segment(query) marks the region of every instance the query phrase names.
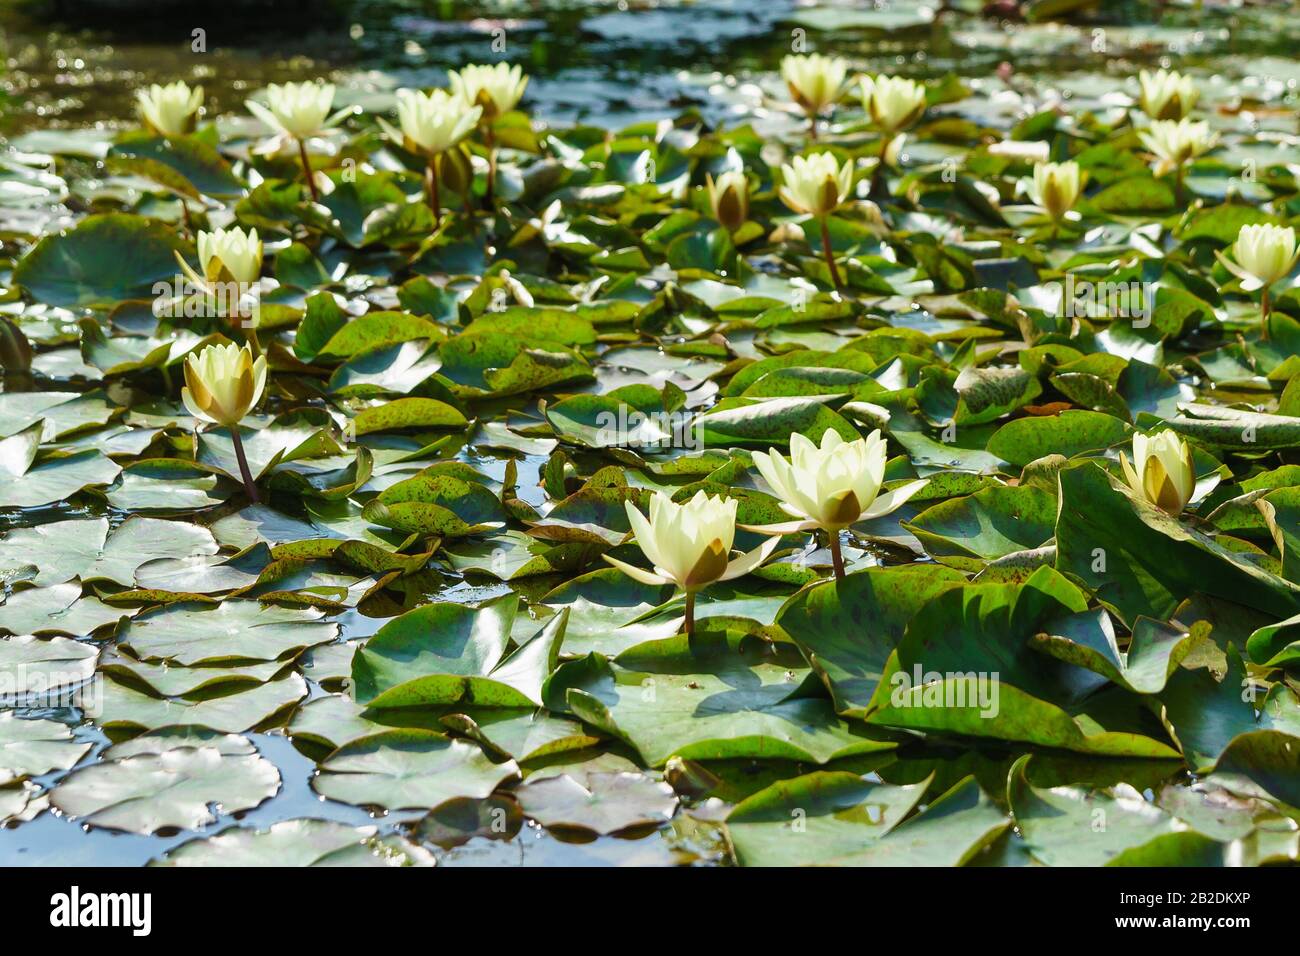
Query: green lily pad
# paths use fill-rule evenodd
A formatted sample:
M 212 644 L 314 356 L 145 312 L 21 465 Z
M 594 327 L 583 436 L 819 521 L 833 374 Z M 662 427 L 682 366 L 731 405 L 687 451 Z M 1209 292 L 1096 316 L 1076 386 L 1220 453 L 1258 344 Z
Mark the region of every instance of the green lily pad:
M 67 233 L 45 237 L 19 263 L 14 272 L 14 279 L 39 300 L 53 305 L 75 307 L 112 305 L 130 298 L 150 298 L 153 283 L 172 280 L 178 271 L 174 253 L 187 254 L 189 250 L 170 228 L 159 222 L 123 213 L 89 216 Z
M 10 711 L 0 712 L 0 785 L 8 785 L 29 776 L 39 776 L 54 770 L 68 770 L 90 751 L 92 744 L 75 739 L 66 725 L 57 721 L 44 719 L 25 719 Z
M 865 716 L 890 656 L 900 640 L 908 623 L 937 593 L 961 585 L 965 579 L 956 571 L 933 566 L 871 569 L 847 575 L 844 580 L 802 590 L 783 606 L 775 621 L 793 639 L 816 672 L 826 682 L 838 713 L 857 717 Z
M 53 792 L 50 803 L 62 813 L 84 825 L 147 835 L 165 828 L 198 829 L 217 820 L 211 807 L 219 805 L 223 813 L 235 813 L 255 807 L 278 792 L 281 777 L 275 766 L 259 754 L 248 739 L 234 735 L 175 739 L 170 731 L 162 731 L 156 736 L 145 736 L 106 751 L 104 761 L 80 769 L 66 777 Z
M 493 764 L 475 744 L 451 739 L 431 731 L 401 730 L 387 732 L 360 739 L 340 748 L 321 764 L 321 772 L 313 781 L 313 788 L 323 796 L 349 803 L 380 806 L 389 809 L 434 808 L 451 799 L 467 797 L 484 798 L 504 781 L 519 775 L 514 761 Z
M 710 647 L 693 648 L 684 637 L 652 642 L 625 650 L 613 665 L 601 663 L 585 668 L 579 679 L 565 688 L 567 705 L 576 715 L 602 731 L 628 741 L 650 767 L 658 767 L 674 755 L 689 759 L 780 758 L 824 763 L 834 758 L 891 749 L 894 744 L 875 738 L 836 717 L 829 701 L 797 694 L 802 684 L 798 668 L 779 657 L 769 661 L 761 650 L 748 643 L 742 654 L 739 637 L 727 636 Z M 564 669 L 551 682 L 563 682 Z
M 380 834 L 375 826 L 351 826 L 333 821 L 312 819 L 282 820 L 265 829 L 246 827 L 229 827 L 212 836 L 183 843 L 150 862 L 150 866 L 173 867 L 390 867 L 435 865 L 432 854 L 395 834 Z
M 145 660 L 163 659 L 186 665 L 208 664 L 225 662 L 278 660 L 302 649 L 334 640 L 338 633 L 337 625 L 323 621 L 321 611 L 266 605 L 250 600 L 228 600 L 213 608 L 190 604 L 177 604 L 141 615 L 119 634 L 119 644 Z
M 678 799 L 671 786 L 642 774 L 626 773 L 600 773 L 590 775 L 584 785 L 564 774 L 524 784 L 515 794 L 524 814 L 546 827 L 576 828 L 603 834 L 663 823 L 671 819 L 677 807 Z

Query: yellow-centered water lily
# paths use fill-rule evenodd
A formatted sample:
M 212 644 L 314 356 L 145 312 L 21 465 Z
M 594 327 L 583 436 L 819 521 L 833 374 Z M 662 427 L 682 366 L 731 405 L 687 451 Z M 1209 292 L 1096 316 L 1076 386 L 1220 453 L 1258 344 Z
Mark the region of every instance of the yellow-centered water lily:
M 191 414 L 197 419 L 228 428 L 246 494 L 254 504 L 259 500 L 255 482 L 248 465 L 238 424 L 259 401 L 265 388 L 267 377 L 267 362 L 263 355 L 254 359 L 250 346 L 209 345 L 198 353 L 187 357 L 184 367 L 185 385 L 182 389 L 182 401 Z
M 1231 249 L 1232 260 L 1216 250 L 1215 254 L 1221 263 L 1240 280 L 1240 288 L 1246 292 L 1261 291 L 1261 337 L 1265 340 L 1270 339 L 1270 319 L 1272 308 L 1270 286 L 1289 275 L 1300 257 L 1294 228 L 1268 224 L 1242 226 Z
M 502 62 L 492 65 L 467 65 L 459 71 L 449 71 L 448 75 L 452 91 L 467 104 L 482 107 L 482 121 L 492 122 L 500 115 L 513 109 L 521 99 L 530 78 L 522 73 L 522 67 Z
M 794 212 L 823 217 L 838 208 L 848 197 L 852 189 L 854 176 L 853 161 L 848 160 L 841 166 L 830 151 L 804 156 L 795 156 L 791 163 L 781 165 L 782 183 L 778 191 L 780 197 Z
M 1218 143 L 1218 135 L 1211 132 L 1208 123 L 1204 121 L 1195 122 L 1186 118 L 1178 120 L 1159 120 L 1152 122 L 1148 128 L 1137 131 L 1141 142 L 1157 158 L 1152 170 L 1156 176 L 1162 176 L 1171 171 L 1181 172 L 1182 166 L 1212 149 Z
M 443 153 L 464 139 L 477 125 L 482 115 L 482 107 L 468 104 L 460 97 L 441 89 L 436 89 L 428 93 L 410 89 L 399 89 L 396 94 L 398 115 L 401 134 L 397 138 L 407 149 L 433 156 Z
M 319 202 L 321 188 L 312 169 L 306 143 L 309 138 L 323 133 L 337 124 L 353 110 L 347 107 L 329 115 L 335 93 L 334 84 L 314 82 L 271 84 L 267 88 L 268 107 L 249 99 L 245 104 L 251 112 L 271 128 L 277 130 L 277 134 L 254 151 L 260 153 L 276 153 L 289 139 L 297 143 L 304 174 L 313 202 Z M 330 188 L 331 182 L 322 176 L 323 187 Z
M 156 132 L 165 137 L 179 137 L 192 132 L 196 125 L 198 112 L 203 102 L 203 86 L 191 87 L 181 80 L 166 85 L 154 84 L 136 91 L 137 106 L 140 114 L 145 123 Z
M 733 233 L 747 221 L 749 212 L 749 183 L 743 171 L 730 170 L 720 174 L 716 181 L 710 174 L 706 174 L 706 186 L 713 216 L 724 228 Z
M 1082 192 L 1082 177 L 1078 164 L 1072 160 L 1062 163 L 1041 162 L 1035 164 L 1029 193 L 1034 204 L 1042 208 L 1053 221 L 1059 222 L 1068 217 Z
M 232 427 L 237 425 L 259 401 L 264 390 L 267 376 L 267 364 L 264 356 L 253 357 L 250 346 L 225 345 L 210 345 L 187 358 L 184 367 L 185 387 L 181 390 L 184 405 L 195 418 L 213 424 Z
M 214 283 L 233 281 L 251 285 L 259 280 L 263 261 L 263 244 L 254 228 L 246 233 L 238 227 L 229 229 L 218 229 L 211 232 L 199 231 L 197 238 L 197 251 L 202 274 L 196 273 L 177 252 L 176 257 L 187 277 L 199 288 L 211 290 Z
M 832 153 L 824 152 L 805 157 L 795 157 L 791 164 L 782 165 L 782 184 L 778 191 L 781 199 L 794 211 L 814 215 L 819 222 L 822 251 L 832 284 L 837 293 L 843 288 L 834 257 L 827 217 L 847 199 L 852 189 L 854 180 L 853 160 L 848 160 L 840 167 Z
M 1196 480 L 1192 454 L 1187 442 L 1171 430 L 1166 429 L 1150 437 L 1136 432 L 1133 437 L 1134 466 L 1121 451 L 1121 464 L 1128 484 L 1137 495 L 1172 515 L 1180 514 L 1190 500 L 1195 490 Z
M 814 119 L 836 103 L 841 96 L 848 68 L 847 62 L 840 58 L 814 54 L 789 54 L 781 60 L 781 73 L 792 97 L 810 118 Z
M 267 106 L 252 100 L 245 101 L 247 108 L 262 121 L 282 134 L 298 140 L 305 140 L 334 126 L 352 111 L 348 107 L 329 115 L 335 93 L 334 84 L 312 81 L 299 83 L 271 84 L 267 87 Z
M 928 483 L 922 479 L 881 494 L 888 446 L 878 429 L 865 438 L 847 441 L 833 429 L 826 429 L 819 445 L 800 433 L 791 434 L 789 460 L 772 447 L 768 453 L 754 452 L 753 459 L 760 473 L 781 501 L 781 508 L 795 520 L 766 526 L 741 526 L 749 530 L 778 535 L 811 530 L 837 532 L 857 522 L 883 516 L 897 509 Z
M 874 77 L 863 75 L 859 81 L 860 97 L 864 108 L 875 126 L 882 132 L 891 136 L 910 127 L 921 117 L 926 107 L 926 93 L 923 85 L 907 78 L 883 76 Z
M 1143 112 L 1153 120 L 1178 120 L 1187 116 L 1194 107 L 1199 98 L 1199 91 L 1193 79 L 1177 72 L 1161 69 L 1154 72 L 1143 70 L 1139 73 L 1140 92 L 1138 103 Z
M 1290 274 L 1300 257 L 1294 228 L 1269 224 L 1253 225 L 1243 225 L 1231 248 L 1231 259 L 1216 251 L 1219 261 L 1239 280 L 1242 291 L 1251 292 L 1268 287 Z
M 625 502 L 626 512 L 638 545 L 654 567 L 653 571 L 646 571 L 606 555 L 604 560 L 639 582 L 655 585 L 674 584 L 687 593 L 687 631 L 693 627 L 691 613 L 694 592 L 712 583 L 737 578 L 759 567 L 773 551 L 779 538 L 773 537 L 751 552 L 732 558 L 731 553 L 736 527 L 737 499 L 709 496 L 702 490 L 686 503 L 677 504 L 666 494 L 656 491 L 649 501 L 649 520 L 630 502 Z

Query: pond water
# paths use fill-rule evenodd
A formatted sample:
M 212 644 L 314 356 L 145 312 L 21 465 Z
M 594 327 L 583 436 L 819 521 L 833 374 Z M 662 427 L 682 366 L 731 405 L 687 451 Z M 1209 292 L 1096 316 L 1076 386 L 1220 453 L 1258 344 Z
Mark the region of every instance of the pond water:
M 123 12 L 60 17 L 58 4 L 6 4 L 0 11 L 0 51 L 5 67 L 0 86 L 7 96 L 0 131 L 132 121 L 134 92 L 141 84 L 182 79 L 206 87 L 209 110 L 240 112 L 244 98 L 267 84 L 324 75 L 362 91 L 445 85 L 447 68 L 504 55 L 533 75 L 528 100 L 534 115 L 549 122 L 589 121 L 613 128 L 697 108 L 716 121 L 744 114 L 746 80 L 768 74 L 791 48 L 793 31 L 802 30 L 810 48 L 846 56 L 857 70 L 935 77 L 948 73 L 985 78 L 1007 62 L 1031 84 L 1070 75 L 1072 85 L 1130 77 L 1137 67 L 1161 63 L 1202 69 L 1207 77 L 1272 79 L 1294 89 L 1299 72 L 1289 57 L 1298 27 L 1282 3 L 1244 8 L 1171 4 L 1160 20 L 1148 18 L 1156 4 L 1116 3 L 1098 25 L 1001 23 L 969 13 L 983 4 L 963 3 L 926 23 L 923 3 L 848 4 L 826 31 L 809 28 L 822 22 L 791 0 L 676 0 L 592 3 L 575 0 L 488 3 L 336 0 L 317 4 L 226 4 L 199 4 L 197 10 L 133 14 L 131 2 L 102 4 Z M 192 52 L 194 30 L 203 30 L 204 53 Z M 874 21 L 891 30 L 861 29 Z

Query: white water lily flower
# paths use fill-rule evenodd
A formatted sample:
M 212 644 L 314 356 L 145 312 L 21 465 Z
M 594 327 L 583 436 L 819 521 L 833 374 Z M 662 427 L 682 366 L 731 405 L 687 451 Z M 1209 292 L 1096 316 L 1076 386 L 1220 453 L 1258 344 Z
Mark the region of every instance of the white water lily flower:
M 1149 128 L 1139 131 L 1138 135 L 1142 143 L 1156 158 L 1153 171 L 1156 176 L 1162 176 L 1209 151 L 1217 144 L 1219 136 L 1210 131 L 1209 124 L 1204 121 L 1194 122 L 1186 118 L 1179 120 L 1159 120 L 1152 123 Z
M 246 101 L 247 108 L 259 119 L 282 135 L 302 141 L 316 135 L 334 126 L 351 112 L 351 108 L 344 108 L 330 116 L 329 112 L 335 95 L 334 84 L 315 82 L 289 83 L 283 85 L 271 84 L 267 87 L 267 107 L 252 100 Z
M 448 75 L 453 93 L 467 104 L 481 107 L 483 120 L 491 121 L 514 108 L 523 96 L 530 77 L 523 74 L 520 66 L 502 62 L 494 65 L 469 65 L 458 71 L 449 71 Z
M 853 160 L 847 160 L 841 167 L 829 151 L 804 157 L 796 155 L 790 164 L 781 166 L 782 184 L 778 191 L 780 198 L 795 212 L 823 216 L 829 214 L 847 199 L 853 186 Z
M 1034 168 L 1032 181 L 1029 191 L 1034 204 L 1044 209 L 1051 219 L 1058 222 L 1066 218 L 1080 197 L 1082 190 L 1082 177 L 1078 163 L 1071 161 L 1061 163 L 1037 163 Z
M 1300 257 L 1294 228 L 1267 224 L 1242 226 L 1231 249 L 1232 260 L 1216 250 L 1216 257 L 1233 275 L 1239 277 L 1242 291 L 1250 292 L 1269 287 L 1292 271 Z
M 1142 69 L 1139 74 L 1140 95 L 1138 101 L 1140 107 L 1150 118 L 1158 120 L 1178 120 L 1187 116 L 1194 107 L 1199 98 L 1199 91 L 1193 79 L 1177 72 L 1161 69 L 1153 73 Z
M 1121 451 L 1121 464 L 1128 484 L 1137 495 L 1172 515 L 1180 514 L 1190 500 L 1195 490 L 1196 478 L 1191 450 L 1186 442 L 1173 431 L 1167 429 L 1149 437 L 1136 432 L 1133 437 L 1133 450 L 1136 467 L 1130 463 L 1126 455 Z
M 197 114 L 203 102 L 203 86 L 189 87 L 183 80 L 166 85 L 154 84 L 136 91 L 137 104 L 140 115 L 147 125 L 164 137 L 179 137 L 192 132 L 196 126 Z
M 749 183 L 743 171 L 730 170 L 721 174 L 715 181 L 711 175 L 706 174 L 706 185 L 713 217 L 730 232 L 735 232 L 747 220 L 749 212 Z
M 198 287 L 208 289 L 216 281 L 234 281 L 251 285 L 259 280 L 263 261 L 263 244 L 254 228 L 246 232 L 236 227 L 229 229 L 218 229 L 212 232 L 199 231 L 197 238 L 197 249 L 202 275 L 195 272 L 177 253 L 176 257 L 187 277 Z
M 857 522 L 883 516 L 897 509 L 928 483 L 922 479 L 881 494 L 887 455 L 885 441 L 877 429 L 865 438 L 847 441 L 831 428 L 822 434 L 820 447 L 799 432 L 791 435 L 789 461 L 774 449 L 752 454 L 755 464 L 765 480 L 781 500 L 781 508 L 796 520 L 767 526 L 741 526 L 749 530 L 778 535 L 818 529 L 835 533 Z
M 920 118 L 926 107 L 925 86 L 909 79 L 882 75 L 876 77 L 864 76 L 860 78 L 860 96 L 864 109 L 878 129 L 890 135 L 909 128 Z
M 759 567 L 775 548 L 777 537 L 750 552 L 732 559 L 730 555 L 736 528 L 737 499 L 709 496 L 702 490 L 686 503 L 678 505 L 662 492 L 655 492 L 649 503 L 649 520 L 629 501 L 624 504 L 638 545 L 655 568 L 649 572 L 605 555 L 606 561 L 637 581 L 651 585 L 675 584 L 690 594 L 711 583 L 737 578 Z
M 809 116 L 815 117 L 834 104 L 840 97 L 847 73 L 847 62 L 840 58 L 813 54 L 793 54 L 785 56 L 781 63 L 781 73 L 794 100 Z
M 443 153 L 464 139 L 478 124 L 482 115 L 482 107 L 468 104 L 460 97 L 439 88 L 427 93 L 409 89 L 399 89 L 396 95 L 400 134 L 392 136 L 408 149 L 434 155 Z M 396 132 L 383 123 L 391 135 Z
M 214 424 L 233 427 L 239 423 L 260 399 L 266 385 L 267 365 L 264 355 L 253 359 L 250 346 L 227 345 L 209 345 L 196 355 L 187 356 L 184 368 L 186 385 L 182 390 L 182 402 L 195 418 Z

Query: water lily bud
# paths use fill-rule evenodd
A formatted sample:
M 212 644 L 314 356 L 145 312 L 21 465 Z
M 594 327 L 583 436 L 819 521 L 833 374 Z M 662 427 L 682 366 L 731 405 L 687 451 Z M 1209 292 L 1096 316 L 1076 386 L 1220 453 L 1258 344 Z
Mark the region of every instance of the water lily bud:
M 507 291 L 517 304 L 529 308 L 533 308 L 535 304 L 534 298 L 523 283 L 510 274 L 508 270 L 502 269 L 497 276 L 501 283 L 501 288 Z
M 184 368 L 186 386 L 182 390 L 182 399 L 186 407 L 195 418 L 218 425 L 236 426 L 261 398 L 267 378 L 267 364 L 264 356 L 259 356 L 254 360 L 250 346 L 227 345 L 209 345 L 196 355 L 187 356 Z
M 404 143 L 408 148 L 417 149 L 429 154 L 441 154 L 459 142 L 477 126 L 482 114 L 482 107 L 475 105 L 469 105 L 462 99 L 440 89 L 427 93 L 409 89 L 398 89 L 397 94 L 397 110 Z
M 877 429 L 866 438 L 846 441 L 831 428 L 822 434 L 820 447 L 799 432 L 791 435 L 789 461 L 773 449 L 752 454 L 756 467 L 781 501 L 781 508 L 796 520 L 786 523 L 751 528 L 764 533 L 783 534 L 816 529 L 837 532 L 857 522 L 890 513 L 905 502 L 925 485 L 926 481 L 916 481 L 881 495 L 888 446 Z
M 346 109 L 327 119 L 335 93 L 335 85 L 316 82 L 290 83 L 280 85 L 272 84 L 267 87 L 268 108 L 254 101 L 246 101 L 247 108 L 266 124 L 296 139 L 303 140 L 322 132 L 347 113 Z
M 469 65 L 458 71 L 449 71 L 449 80 L 453 93 L 467 104 L 482 107 L 482 120 L 489 122 L 514 108 L 522 97 L 529 79 L 518 65 L 512 66 L 504 62 L 493 65 Z
M 805 230 L 796 222 L 789 221 L 778 224 L 771 232 L 768 237 L 769 242 L 775 244 L 799 242 L 806 238 Z
M 860 80 L 860 95 L 864 108 L 878 129 L 885 133 L 892 134 L 907 129 L 917 121 L 924 112 L 926 105 L 925 86 L 907 78 L 880 76 L 875 77 L 863 76 Z
M 474 174 L 472 162 L 463 145 L 459 145 L 440 154 L 437 158 L 439 176 L 446 187 L 455 193 L 462 194 L 467 193 L 473 182 Z
M 140 115 L 148 126 L 164 137 L 179 137 L 192 132 L 196 124 L 198 111 L 203 101 L 203 89 L 200 85 L 193 88 L 181 80 L 164 86 L 156 84 L 136 91 L 137 104 Z
M 1178 120 L 1188 116 L 1199 98 L 1199 91 L 1193 79 L 1177 72 L 1160 69 L 1154 73 L 1144 70 L 1139 73 L 1140 94 L 1138 102 L 1141 109 L 1150 117 L 1157 120 Z
M 1243 225 L 1231 249 L 1233 259 L 1229 259 L 1216 250 L 1216 256 L 1227 269 L 1241 280 L 1242 291 L 1250 292 L 1270 286 L 1290 273 L 1300 257 L 1294 228 L 1263 223 L 1263 225 Z
M 1153 170 L 1156 176 L 1161 176 L 1209 151 L 1218 141 L 1218 135 L 1212 133 L 1206 121 L 1195 122 L 1185 118 L 1177 121 L 1161 120 L 1153 122 L 1149 128 L 1138 132 L 1143 145 L 1157 158 Z
M 7 317 L 0 317 L 0 367 L 9 372 L 26 372 L 30 370 L 33 354 L 29 340 L 17 325 Z
M 1080 169 L 1076 162 L 1068 161 L 1063 163 L 1037 163 L 1034 168 L 1031 196 L 1034 203 L 1044 209 L 1051 219 L 1058 222 L 1065 218 L 1079 199 L 1082 189 Z
M 848 159 L 841 168 L 832 153 L 824 152 L 805 157 L 796 156 L 790 164 L 781 166 L 782 184 L 778 192 L 782 200 L 795 212 L 823 216 L 829 214 L 847 199 L 853 186 L 853 161 Z
M 263 259 L 263 244 L 254 228 L 246 232 L 236 227 L 229 229 L 198 233 L 196 244 L 202 275 L 196 273 L 177 252 L 176 258 L 187 277 L 199 288 L 210 289 L 213 283 L 233 281 L 250 285 L 259 281 Z
M 734 559 L 729 558 L 734 538 L 738 500 L 709 496 L 701 489 L 689 502 L 678 505 L 662 492 L 655 492 L 650 501 L 648 520 L 630 501 L 624 504 L 637 544 L 655 567 L 652 573 L 604 555 L 606 561 L 639 582 L 660 585 L 672 583 L 691 593 L 711 583 L 739 577 L 758 567 L 774 549 L 777 538 L 772 538 L 757 549 Z
M 1192 455 L 1188 443 L 1171 430 L 1167 429 L 1149 437 L 1136 432 L 1133 437 L 1133 450 L 1136 467 L 1130 464 L 1126 455 L 1121 451 L 1121 463 L 1127 482 L 1137 495 L 1172 515 L 1180 514 L 1190 500 L 1195 489 L 1196 479 Z
M 734 232 L 746 222 L 749 212 L 749 183 L 744 173 L 739 171 L 728 171 L 721 174 L 716 181 L 711 175 L 706 174 L 707 188 L 713 217 L 730 232 Z
M 834 104 L 840 97 L 847 73 L 847 61 L 837 57 L 828 57 L 816 53 L 807 55 L 795 54 L 785 56 L 781 63 L 781 72 L 794 101 L 811 116 L 816 116 Z

